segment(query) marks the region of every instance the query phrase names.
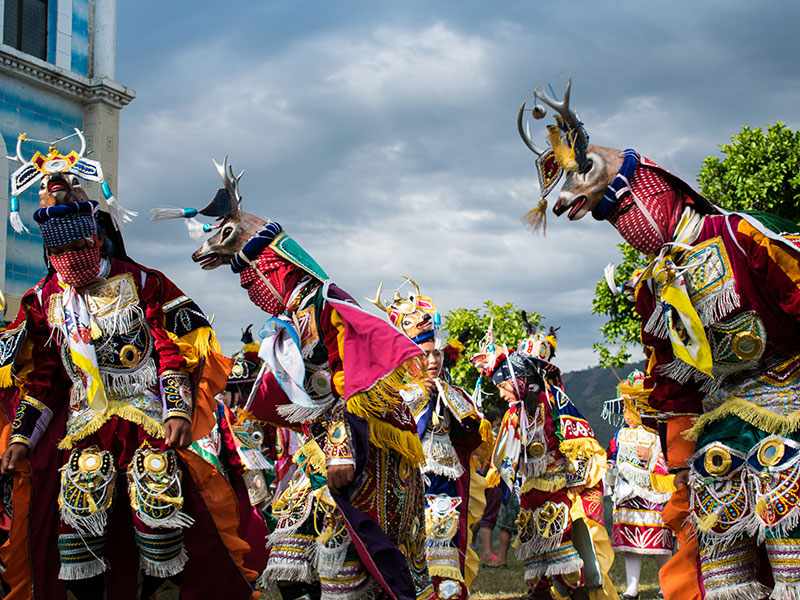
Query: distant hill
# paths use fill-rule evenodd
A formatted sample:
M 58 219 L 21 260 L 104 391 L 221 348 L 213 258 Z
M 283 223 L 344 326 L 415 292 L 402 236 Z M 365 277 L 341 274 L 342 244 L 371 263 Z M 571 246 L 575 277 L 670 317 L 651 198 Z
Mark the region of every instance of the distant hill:
M 645 368 L 643 362 L 633 363 L 621 368 L 614 369 L 597 367 L 564 373 L 563 378 L 564 387 L 567 394 L 589 422 L 593 428 L 601 445 L 605 448 L 617 429 L 601 417 L 602 413 L 603 401 L 616 396 L 616 389 L 619 379 L 626 377 L 632 370 Z

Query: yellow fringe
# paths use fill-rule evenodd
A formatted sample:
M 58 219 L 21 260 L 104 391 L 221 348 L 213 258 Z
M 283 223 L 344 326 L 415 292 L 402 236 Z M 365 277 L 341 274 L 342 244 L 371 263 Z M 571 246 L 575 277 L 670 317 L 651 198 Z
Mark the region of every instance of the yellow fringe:
M 574 460 L 581 456 L 600 455 L 605 459 L 606 455 L 605 451 L 594 438 L 582 438 L 566 440 L 562 441 L 559 445 L 559 449 L 569 460 Z
M 406 361 L 377 382 L 371 388 L 353 394 L 347 401 L 347 409 L 352 413 L 365 418 L 369 415 L 380 417 L 393 408 L 403 404 L 403 400 L 398 391 L 414 384 L 423 385 L 419 378 L 418 372 L 413 358 Z
M 415 469 L 425 461 L 421 443 L 416 432 L 402 430 L 369 414 L 360 414 L 352 410 L 348 405 L 348 410 L 355 415 L 366 419 L 369 427 L 369 438 L 372 445 L 383 449 L 397 452 L 408 460 Z
M 326 458 L 324 453 L 318 444 L 314 439 L 310 439 L 298 449 L 293 458 L 293 462 L 299 464 L 301 457 L 305 457 L 313 470 L 317 473 L 323 475 L 327 475 L 326 466 Z
M 526 480 L 524 484 L 520 487 L 520 494 L 527 492 L 533 489 L 546 492 L 554 492 L 563 489 L 566 485 L 566 477 L 560 476 L 554 480 L 539 478 L 533 478 Z
M 691 428 L 683 434 L 686 440 L 696 441 L 707 425 L 731 415 L 735 416 L 768 433 L 783 436 L 787 436 L 800 428 L 800 409 L 785 417 L 775 413 L 741 398 L 733 397 L 724 402 L 719 408 L 698 417 Z
M 260 345 L 254 342 L 247 344 L 240 350 L 242 354 L 250 352 L 255 352 L 257 353 L 260 349 Z
M 13 386 L 13 379 L 11 374 L 12 370 L 13 364 L 10 364 L 0 368 L 0 387 L 4 388 L 8 388 Z
M 495 487 L 500 483 L 501 479 L 499 472 L 495 468 L 491 468 L 488 472 L 486 476 L 487 484 L 487 488 L 491 488 Z
M 712 513 L 706 515 L 701 518 L 698 524 L 698 529 L 702 532 L 706 532 L 715 526 L 718 520 L 718 516 Z
M 651 472 L 650 476 L 651 478 L 651 484 L 654 490 L 663 493 L 673 493 L 677 490 L 674 484 L 674 475 L 660 475 Z
M 118 416 L 128 421 L 135 423 L 141 427 L 149 434 L 154 437 L 163 439 L 165 435 L 165 429 L 163 424 L 157 422 L 140 410 L 122 402 L 111 400 L 105 413 L 96 415 L 80 432 L 64 437 L 57 447 L 62 450 L 71 448 L 74 443 L 96 432 L 113 416 Z
M 442 565 L 432 565 L 428 564 L 429 575 L 443 578 L 452 579 L 463 583 L 463 577 L 459 569 L 455 567 Z
M 205 358 L 211 351 L 221 354 L 222 351 L 212 326 L 198 328 L 179 338 L 179 342 L 187 343 L 193 346 L 198 356 Z
M 481 419 L 479 431 L 481 438 L 484 443 L 490 443 L 494 446 L 494 438 L 492 430 L 492 426 L 490 422 L 486 419 Z

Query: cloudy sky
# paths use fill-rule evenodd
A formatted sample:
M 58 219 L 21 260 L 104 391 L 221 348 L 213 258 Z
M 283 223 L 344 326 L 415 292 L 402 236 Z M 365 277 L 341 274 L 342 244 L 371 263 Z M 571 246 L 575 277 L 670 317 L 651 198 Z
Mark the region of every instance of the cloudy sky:
M 565 371 L 596 364 L 591 348 L 601 321 L 589 314 L 594 287 L 606 263 L 615 259 L 618 236 L 608 224 L 586 219 L 575 224 L 549 214 L 546 238 L 526 231 L 519 218 L 539 200 L 533 157 L 516 134 L 516 112 L 535 87 L 550 84 L 560 94 L 568 76 L 573 78 L 572 100 L 594 143 L 621 148 L 632 147 L 694 184 L 702 161 L 744 125 L 761 126 L 778 120 L 800 129 L 800 78 L 798 74 L 800 4 L 768 1 L 575 2 L 487 1 L 318 2 L 305 0 L 204 2 L 139 0 L 118 3 L 116 80 L 136 90 L 137 98 L 121 113 L 119 198 L 142 215 L 126 232 L 130 253 L 143 263 L 165 271 L 209 313 L 216 313 L 216 325 L 228 353 L 236 351 L 240 327 L 264 321 L 228 268 L 202 272 L 188 257 L 197 246 L 180 222 L 151 223 L 145 218 L 151 206 L 205 206 L 221 183 L 210 161 L 227 155 L 236 170 L 246 169 L 241 185 L 245 211 L 277 221 L 320 262 L 335 282 L 359 299 L 374 293 L 380 280 L 390 290 L 402 283 L 401 273 L 415 278 L 443 314 L 456 307 L 475 307 L 488 298 L 544 314 L 547 324 L 560 325 L 559 362 Z

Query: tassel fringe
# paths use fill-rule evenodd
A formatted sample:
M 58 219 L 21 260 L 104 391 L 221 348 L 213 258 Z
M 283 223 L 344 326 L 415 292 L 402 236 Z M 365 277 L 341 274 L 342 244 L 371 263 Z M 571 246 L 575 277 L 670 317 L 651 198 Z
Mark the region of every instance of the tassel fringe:
M 454 467 L 450 467 L 443 465 L 432 458 L 428 458 L 422 468 L 423 473 L 431 473 L 445 477 L 452 480 L 458 479 L 464 472 L 463 468 L 459 463 Z
M 349 537 L 339 544 L 329 546 L 323 543 L 316 544 L 316 567 L 321 577 L 330 578 L 335 578 L 341 570 L 345 560 L 350 542 Z
M 109 569 L 108 565 L 104 559 L 88 561 L 75 564 L 66 564 L 62 563 L 59 570 L 58 579 L 65 581 L 72 581 L 88 579 L 102 574 Z
M 769 598 L 772 600 L 800 600 L 800 583 L 794 582 L 789 583 L 783 582 L 777 582 L 774 587 L 772 593 Z
M 74 434 L 65 436 L 59 444 L 58 449 L 71 449 L 74 443 L 96 432 L 114 415 L 137 424 L 153 437 L 164 438 L 165 432 L 163 424 L 157 422 L 141 411 L 125 403 L 111 400 L 105 414 L 97 414 L 81 431 Z
M 429 574 L 433 577 L 439 577 L 458 581 L 462 581 L 463 577 L 459 569 L 453 566 L 431 564 L 429 561 L 428 566 Z
M 548 538 L 537 536 L 525 542 L 521 542 L 516 549 L 516 555 L 519 560 L 523 561 L 533 556 L 546 553 L 551 552 L 559 547 L 564 533 L 560 532 Z
M 13 364 L 8 364 L 0 369 L 0 388 L 9 388 L 13 386 L 13 382 L 12 373 Z
M 756 581 L 752 581 L 742 585 L 729 586 L 725 586 L 718 589 L 706 590 L 705 595 L 705 600 L 760 600 L 768 596 L 771 593 L 767 587 Z
M 409 387 L 414 384 L 423 385 L 417 374 L 416 364 L 413 358 L 408 360 L 383 378 L 379 380 L 368 389 L 355 393 L 347 399 L 347 409 L 354 414 L 365 418 L 369 415 L 376 417 L 381 417 L 388 411 L 403 404 L 404 402 L 399 390 Z
M 288 421 L 296 423 L 304 423 L 317 420 L 320 417 L 327 413 L 336 401 L 336 398 L 331 395 L 329 400 L 322 405 L 316 408 L 308 408 L 300 406 L 296 404 L 283 404 L 276 407 L 276 412 Z
M 536 207 L 530 210 L 521 216 L 521 221 L 530 228 L 534 233 L 538 233 L 541 229 L 542 234 L 546 236 L 547 218 L 547 201 L 543 198 L 538 202 Z
M 177 511 L 167 518 L 155 519 L 145 514 L 140 511 L 136 511 L 136 515 L 140 518 L 145 525 L 154 529 L 177 528 L 187 528 L 192 526 L 195 522 L 193 518 L 181 511 Z
M 100 537 L 105 534 L 107 523 L 107 511 L 104 509 L 100 509 L 86 517 L 75 515 L 67 506 L 62 505 L 60 509 L 61 520 L 67 525 L 79 532 L 94 537 Z
M 162 578 L 172 577 L 182 572 L 189 558 L 185 548 L 182 543 L 180 554 L 174 558 L 167 561 L 152 561 L 140 556 L 139 564 L 141 569 L 145 574 L 153 577 Z
M 786 417 L 756 405 L 742 398 L 732 397 L 726 401 L 718 408 L 708 413 L 704 413 L 695 420 L 693 427 L 683 434 L 686 440 L 696 441 L 707 425 L 731 415 L 735 416 L 768 433 L 782 436 L 786 436 L 800 429 L 800 410 L 794 412 Z
M 222 350 L 215 333 L 211 325 L 206 327 L 200 327 L 179 338 L 179 341 L 193 346 L 198 356 L 203 358 L 207 357 L 209 353 L 222 354 Z
M 707 326 L 710 324 L 718 322 L 740 306 L 741 300 L 735 289 L 735 278 L 730 278 L 723 283 L 721 290 L 702 299 L 694 306 L 703 325 Z
M 395 451 L 410 461 L 412 467 L 419 467 L 425 460 L 421 443 L 416 432 L 401 430 L 394 426 L 369 414 L 361 414 L 356 410 L 352 410 L 348 404 L 348 410 L 355 415 L 366 419 L 369 427 L 370 444 L 388 451 Z
M 318 444 L 314 439 L 310 439 L 299 448 L 295 453 L 293 460 L 298 466 L 302 458 L 306 458 L 313 471 L 319 474 L 326 475 L 326 458 L 324 453 Z
M 134 327 L 145 321 L 145 316 L 141 308 L 136 303 L 129 306 L 100 316 L 93 315 L 93 318 L 106 336 L 110 337 L 117 334 L 127 334 L 131 332 Z
M 267 566 L 257 581 L 257 585 L 262 589 L 274 584 L 277 581 L 286 581 L 312 583 L 315 579 L 312 566 L 309 562 L 301 562 L 303 563 L 289 565 L 285 564 L 278 566 Z
M 656 307 L 645 325 L 644 330 L 652 335 L 661 339 L 668 339 L 669 332 L 662 305 L 657 303 Z
M 657 373 L 673 380 L 681 384 L 685 384 L 697 370 L 687 363 L 677 358 L 667 364 L 659 365 L 656 369 Z

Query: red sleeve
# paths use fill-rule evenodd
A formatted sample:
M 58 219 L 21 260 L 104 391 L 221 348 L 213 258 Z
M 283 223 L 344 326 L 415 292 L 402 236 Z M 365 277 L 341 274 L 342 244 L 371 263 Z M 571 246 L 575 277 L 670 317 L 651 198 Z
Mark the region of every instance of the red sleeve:
M 783 312 L 800 321 L 800 250 L 793 250 L 778 242 L 772 240 L 757 230 L 744 219 L 739 219 L 734 236 L 736 244 L 741 248 L 751 272 L 752 284 L 778 304 Z M 740 294 L 757 291 L 742 289 Z M 737 281 L 737 287 L 743 282 Z
M 27 311 L 26 328 L 26 339 L 22 343 L 15 367 L 18 385 L 20 389 L 20 397 L 30 396 L 49 407 L 55 407 L 57 403 L 65 401 L 66 397 L 61 396 L 58 392 L 63 382 L 70 383 L 63 368 L 58 344 L 51 340 L 51 333 L 44 308 L 34 295 L 23 309 Z

